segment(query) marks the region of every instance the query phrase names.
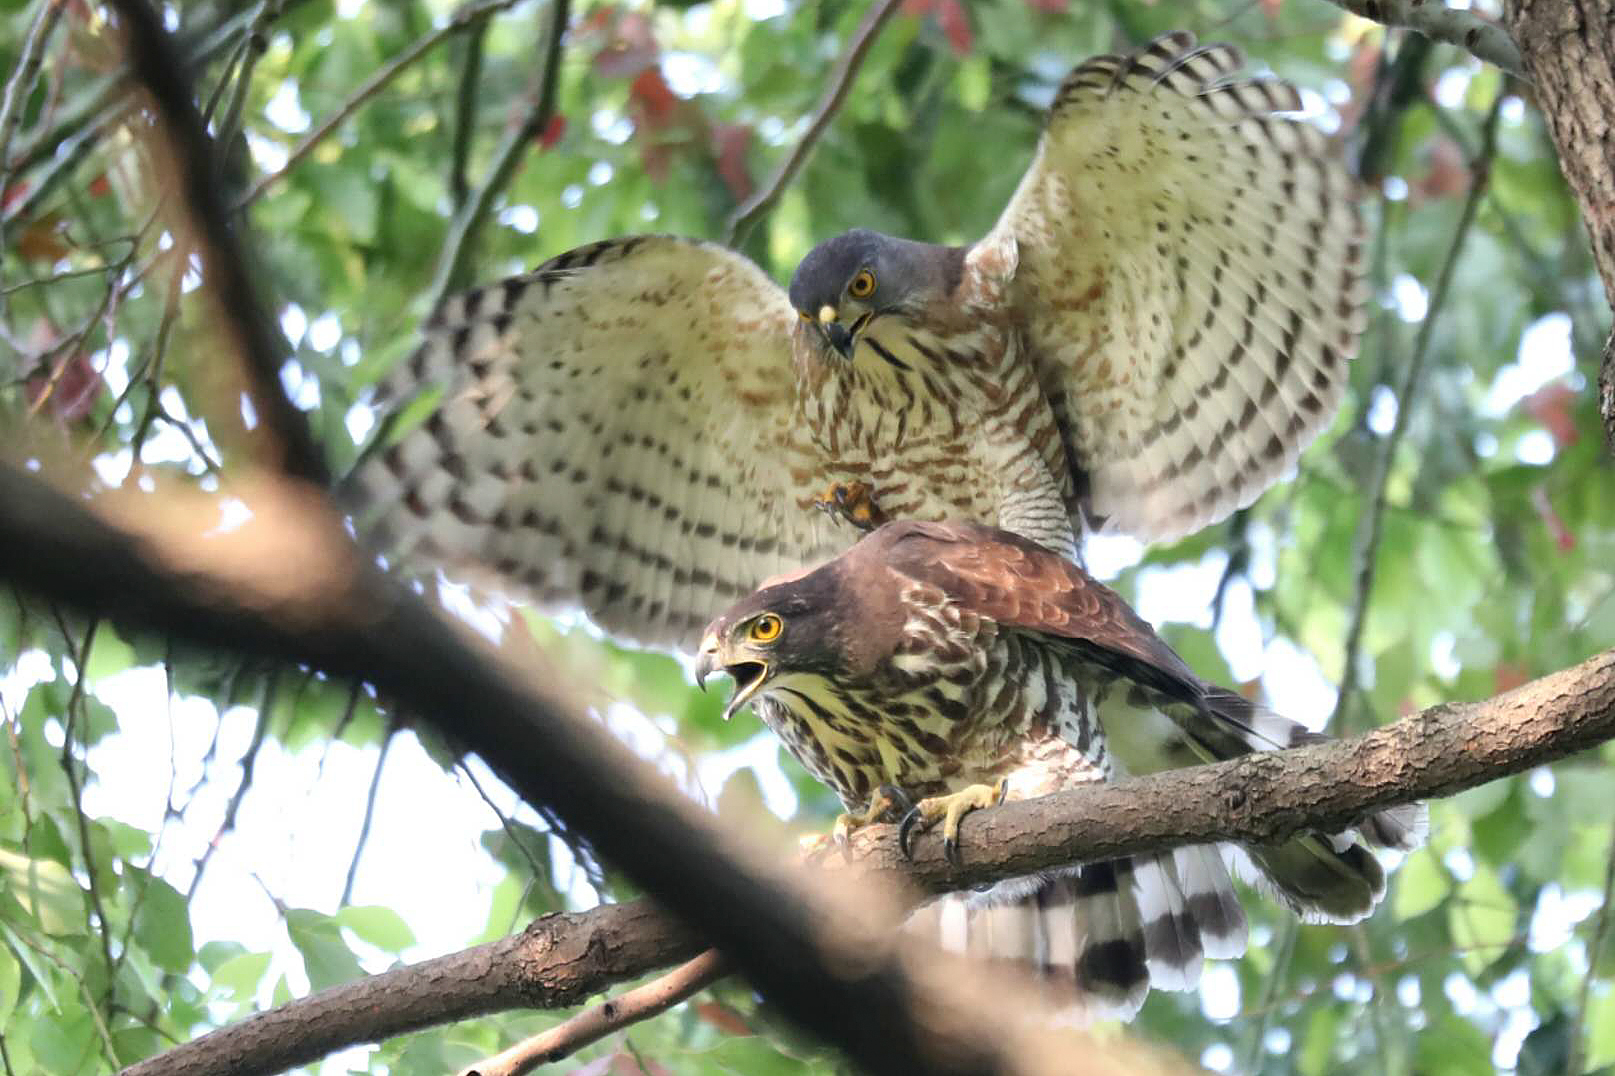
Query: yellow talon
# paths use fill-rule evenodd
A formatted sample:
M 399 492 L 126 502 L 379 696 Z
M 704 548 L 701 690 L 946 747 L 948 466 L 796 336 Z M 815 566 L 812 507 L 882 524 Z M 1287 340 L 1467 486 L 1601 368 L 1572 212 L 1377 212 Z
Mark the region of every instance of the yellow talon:
M 1007 791 L 1007 779 L 1001 778 L 992 785 L 975 784 L 951 794 L 923 799 L 904 818 L 899 834 L 900 846 L 906 857 L 912 858 L 910 842 L 914 828 L 927 829 L 940 817 L 943 821 L 943 840 L 945 857 L 952 863 L 960 864 L 958 837 L 959 823 L 963 816 L 972 810 L 994 806 L 1002 803 Z
M 870 531 L 887 522 L 887 518 L 876 503 L 873 494 L 873 488 L 865 482 L 856 481 L 849 483 L 835 483 L 813 498 L 813 504 L 836 519 L 844 520 L 857 529 L 865 532 Z

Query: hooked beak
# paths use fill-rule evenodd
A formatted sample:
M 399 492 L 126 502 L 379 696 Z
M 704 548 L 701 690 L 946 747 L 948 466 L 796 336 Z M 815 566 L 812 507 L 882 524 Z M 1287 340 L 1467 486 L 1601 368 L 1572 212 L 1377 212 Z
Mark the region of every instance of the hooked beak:
M 834 321 L 820 324 L 820 330 L 827 343 L 846 360 L 851 358 L 855 340 L 850 331 L 838 322 Z
M 720 643 L 715 636 L 709 634 L 702 642 L 698 654 L 695 672 L 696 685 L 704 691 L 706 678 L 716 672 L 721 672 L 732 677 L 736 688 L 722 711 L 723 720 L 727 721 L 754 696 L 768 678 L 769 667 L 764 661 L 746 660 L 724 663 Z
M 813 322 L 827 344 L 844 358 L 850 360 L 855 344 L 855 333 L 839 322 L 838 312 L 834 306 L 827 304 L 820 308 Z

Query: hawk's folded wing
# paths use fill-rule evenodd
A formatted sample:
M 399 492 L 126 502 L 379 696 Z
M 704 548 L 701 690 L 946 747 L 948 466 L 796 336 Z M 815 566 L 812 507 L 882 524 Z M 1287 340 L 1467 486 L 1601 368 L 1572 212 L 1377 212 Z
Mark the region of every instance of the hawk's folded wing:
M 1050 397 L 1075 466 L 1089 476 L 1089 508 L 1107 525 L 1147 540 L 1189 533 L 1255 500 L 1325 426 L 1337 408 L 1362 322 L 1361 237 L 1353 184 L 1314 125 L 1281 114 L 1302 108 L 1297 90 L 1278 80 L 1245 78 L 1239 50 L 1225 45 L 1197 48 L 1190 34 L 1160 38 L 1130 56 L 1099 56 L 1077 67 L 1060 88 L 1037 157 L 989 239 L 1013 237 L 1020 258 L 1012 284 L 1044 390 Z
M 360 530 L 391 556 L 488 567 L 548 605 L 580 604 L 602 627 L 643 643 L 688 645 L 711 616 L 770 575 L 829 557 L 842 548 L 826 515 L 800 506 L 797 486 L 811 486 L 815 458 L 797 420 L 789 334 L 796 317 L 784 292 L 748 259 L 715 244 L 665 237 L 633 237 L 598 243 L 559 256 L 532 272 L 453 298 L 433 318 L 420 349 L 382 382 L 378 405 L 403 409 L 385 444 L 350 479 Z

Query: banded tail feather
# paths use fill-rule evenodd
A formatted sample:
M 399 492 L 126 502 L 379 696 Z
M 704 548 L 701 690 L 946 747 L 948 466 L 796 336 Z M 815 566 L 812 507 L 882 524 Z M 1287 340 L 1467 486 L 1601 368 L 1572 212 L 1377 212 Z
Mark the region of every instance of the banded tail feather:
M 980 894 L 944 896 L 914 915 L 909 928 L 939 936 L 944 949 L 990 960 L 1020 964 L 1032 970 L 1065 1020 L 1079 1024 L 1108 1019 L 1128 1020 L 1138 1012 L 1151 988 L 1186 990 L 1198 986 L 1204 957 L 1232 957 L 1244 952 L 1248 927 L 1226 867 L 1213 848 L 1197 846 L 1151 856 L 1118 858 L 1003 883 Z

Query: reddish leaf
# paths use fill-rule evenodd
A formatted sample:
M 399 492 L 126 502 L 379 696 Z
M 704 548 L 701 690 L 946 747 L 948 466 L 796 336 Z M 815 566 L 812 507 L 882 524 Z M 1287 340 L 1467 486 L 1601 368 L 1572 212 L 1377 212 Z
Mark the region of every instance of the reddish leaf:
M 66 256 L 70 249 L 61 237 L 61 222 L 55 214 L 51 214 L 30 223 L 15 239 L 15 249 L 18 256 L 25 261 L 54 262 Z
M 933 15 L 953 51 L 960 56 L 968 55 L 973 45 L 973 35 L 965 8 L 959 0 L 906 0 L 902 9 L 904 13 L 916 16 Z
M 8 210 L 28 193 L 30 187 L 27 181 L 19 181 L 6 186 L 0 194 L 0 209 Z
M 537 140 L 541 148 L 546 149 L 553 147 L 564 135 L 567 125 L 566 117 L 558 113 L 551 116 L 544 129 L 537 135 Z
M 696 1012 L 701 1019 L 724 1033 L 739 1037 L 751 1036 L 755 1034 L 735 1010 L 718 1002 L 702 1001 L 695 1006 Z
M 1412 184 L 1413 202 L 1463 195 L 1469 190 L 1473 177 L 1461 150 L 1453 140 L 1443 137 L 1432 139 L 1428 153 L 1428 170 Z
M 1280 8 L 1282 4 L 1282 0 L 1261 0 L 1260 5 L 1264 13 L 1269 20 L 1273 20 L 1277 18 Z
M 31 406 L 37 403 L 48 389 L 50 394 L 46 404 L 58 420 L 64 423 L 76 422 L 91 412 L 103 388 L 102 374 L 93 367 L 87 354 L 79 352 L 67 359 L 48 376 L 37 376 L 27 383 L 26 396 Z
M 1065 13 L 1069 6 L 1069 0 L 1027 0 L 1028 6 L 1035 10 L 1053 14 Z
M 655 38 L 651 22 L 647 16 L 638 12 L 622 12 L 617 9 L 609 9 L 605 20 L 591 20 L 590 29 L 599 33 L 607 39 L 593 56 L 593 64 L 596 71 L 605 77 L 630 77 L 636 75 L 655 64 L 659 55 L 659 46 Z
M 1526 683 L 1530 678 L 1528 670 L 1518 664 L 1507 662 L 1500 662 L 1494 669 L 1494 694 L 1500 694 L 1514 689 Z
M 1569 552 L 1577 546 L 1575 537 L 1553 506 L 1544 487 L 1538 486 L 1532 491 L 1531 498 L 1532 503 L 1561 552 Z
M 746 154 L 753 132 L 751 126 L 719 123 L 713 127 L 713 139 L 717 170 L 736 202 L 742 202 L 752 193 L 753 184 L 746 166 Z
M 104 173 L 92 180 L 88 186 L 88 193 L 93 197 L 103 197 L 107 195 L 111 192 L 111 184 Z
M 633 81 L 630 87 L 630 104 L 637 126 L 643 129 L 658 130 L 666 127 L 672 117 L 679 100 L 666 81 L 659 67 L 652 66 L 642 71 Z
M 1522 401 L 1526 411 L 1545 427 L 1552 437 L 1557 448 L 1563 449 L 1578 443 L 1581 435 L 1571 410 L 1571 405 L 1577 393 L 1563 382 L 1555 382 L 1544 387 Z

